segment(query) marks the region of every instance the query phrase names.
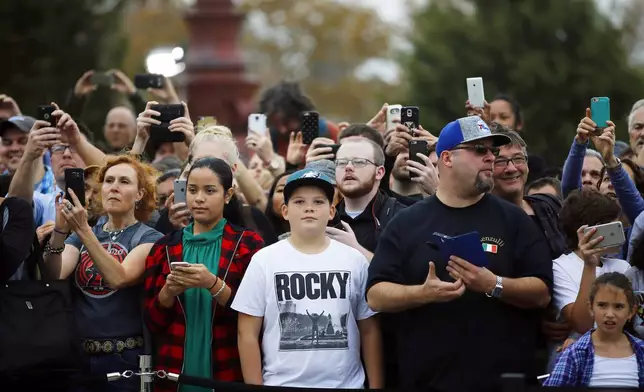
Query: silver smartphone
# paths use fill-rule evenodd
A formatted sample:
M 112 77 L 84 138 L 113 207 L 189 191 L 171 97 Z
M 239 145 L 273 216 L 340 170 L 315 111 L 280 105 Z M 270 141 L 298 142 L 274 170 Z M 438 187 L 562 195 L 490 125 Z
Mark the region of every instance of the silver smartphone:
M 468 95 L 468 99 L 471 105 L 477 108 L 483 108 L 485 99 L 483 83 L 483 79 L 480 77 L 473 77 L 471 78 L 467 78 L 466 82 L 467 86 Z
M 395 128 L 396 124 L 400 122 L 401 116 L 402 105 L 398 104 L 388 105 L 386 115 L 386 124 L 387 128 L 386 131 L 388 131 Z
M 596 232 L 592 236 L 591 240 L 596 238 L 600 236 L 604 237 L 602 241 L 594 247 L 599 248 L 606 248 L 619 246 L 623 245 L 626 240 L 624 234 L 624 230 L 621 222 L 617 221 L 618 222 L 613 222 L 594 226 L 590 226 L 584 229 L 584 233 L 586 233 L 593 228 L 596 228 Z
M 178 179 L 174 181 L 174 204 L 183 203 L 187 203 L 186 196 L 186 191 L 187 181 L 184 179 Z
M 187 262 L 171 262 L 170 264 L 171 270 L 175 270 L 178 267 L 189 267 L 191 264 Z

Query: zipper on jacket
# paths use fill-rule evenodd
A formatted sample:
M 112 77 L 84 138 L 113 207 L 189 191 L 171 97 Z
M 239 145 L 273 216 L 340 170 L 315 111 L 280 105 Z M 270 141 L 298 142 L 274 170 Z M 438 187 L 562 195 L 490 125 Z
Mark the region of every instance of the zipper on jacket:
M 187 319 L 184 308 L 181 301 L 180 296 L 175 297 L 175 298 L 179 305 L 181 309 L 181 310 L 184 320 L 185 327 L 187 333 Z M 179 373 L 183 374 L 184 370 L 185 362 L 185 344 L 187 339 L 187 335 L 188 334 L 184 333 L 184 340 L 183 344 L 184 358 L 182 361 L 181 372 Z M 168 249 L 168 246 L 165 246 L 166 256 L 168 265 L 171 271 L 170 257 Z M 177 384 L 177 392 L 179 391 L 180 386 L 181 385 Z
M 214 340 L 214 333 L 212 332 L 214 327 L 214 321 L 216 309 L 218 304 L 214 296 L 212 299 L 215 303 L 213 307 L 212 317 L 211 322 L 211 336 L 210 347 L 211 363 L 211 367 L 213 367 L 213 360 L 214 360 L 212 352 L 212 347 Z M 237 250 L 245 232 L 246 231 L 242 231 L 241 235 L 238 240 L 232 253 L 232 256 L 229 261 L 226 269 L 222 279 L 225 282 L 227 275 L 235 257 Z M 214 379 L 214 373 L 213 376 Z

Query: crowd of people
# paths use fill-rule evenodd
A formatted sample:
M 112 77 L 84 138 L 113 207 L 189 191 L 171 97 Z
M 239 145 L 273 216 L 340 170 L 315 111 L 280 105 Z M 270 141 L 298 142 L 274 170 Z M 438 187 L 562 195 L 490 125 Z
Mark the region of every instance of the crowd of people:
M 596 124 L 589 109 L 581 108 L 578 129 L 570 132 L 571 150 L 561 169 L 529 151 L 518 102 L 503 94 L 477 108 L 466 101 L 462 116 L 439 129 L 409 128 L 399 121 L 388 122 L 388 103 L 374 110 L 375 115 L 365 123 L 334 123 L 320 116 L 317 139 L 304 144 L 299 113 L 317 109 L 296 83 L 282 82 L 263 91 L 257 106 L 267 119 L 267 132 L 250 131 L 244 143 L 251 156 L 243 160 L 231 129 L 212 121 L 192 122 L 188 105 L 180 100 L 168 78 L 162 89 L 150 91 L 156 101 L 147 102 L 124 73 L 114 72 L 114 88 L 127 96 L 131 105 L 109 108 L 103 132 L 110 149 L 103 151 L 91 144 L 81 108 L 92 90 L 91 71 L 80 77 L 69 102 L 55 104 L 51 122 L 24 115 L 15 100 L 3 95 L 0 111 L 2 214 L 0 282 L 51 280 L 71 282 L 74 340 L 90 373 L 102 374 L 138 368 L 138 356 L 150 352 L 154 369 L 223 381 L 272 386 L 338 388 L 420 388 L 439 391 L 494 391 L 503 373 L 522 373 L 534 384 L 541 374 L 546 386 L 644 387 L 644 240 L 644 99 L 634 104 L 628 118 L 629 143 L 615 141 L 615 123 Z M 157 103 L 183 105 L 185 115 L 169 122 L 168 131 L 182 135 L 183 141 L 160 141 L 152 136 L 160 122 Z M 83 169 L 84 195 L 74 193 L 65 180 L 69 169 Z M 100 386 L 105 391 L 139 390 L 139 381 L 132 377 Z M 597 233 L 605 225 L 622 229 L 624 240 L 601 246 L 607 232 Z M 475 246 L 447 247 L 447 243 L 476 232 Z M 157 380 L 154 391 L 174 391 L 178 386 L 167 380 Z M 427 150 L 410 157 L 411 142 L 426 141 Z M 202 391 L 207 389 L 180 384 L 180 392 Z M 182 179 L 186 193 L 174 195 Z

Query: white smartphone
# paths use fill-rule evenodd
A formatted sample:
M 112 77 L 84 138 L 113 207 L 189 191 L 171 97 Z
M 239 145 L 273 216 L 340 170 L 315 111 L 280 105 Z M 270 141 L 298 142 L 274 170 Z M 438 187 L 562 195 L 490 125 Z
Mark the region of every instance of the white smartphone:
M 624 230 L 621 221 L 614 222 L 593 226 L 588 227 L 584 229 L 584 233 L 586 233 L 593 228 L 596 228 L 596 231 L 593 235 L 591 239 L 594 239 L 600 236 L 604 237 L 602 241 L 594 247 L 597 248 L 606 248 L 620 246 L 624 244 L 625 240 Z
M 259 113 L 251 113 L 248 118 L 248 133 L 253 132 L 262 135 L 266 135 L 267 127 L 267 119 L 266 115 Z
M 178 267 L 187 267 L 191 265 L 191 263 L 185 262 L 171 262 L 170 264 L 171 270 L 175 270 Z
M 394 128 L 396 124 L 400 122 L 401 118 L 402 105 L 397 104 L 393 105 L 388 105 L 386 115 L 386 123 L 387 127 L 386 131 L 390 130 Z
M 483 81 L 482 77 L 475 77 L 471 78 L 467 78 L 467 82 L 468 99 L 471 105 L 478 108 L 483 108 L 485 99 Z
M 186 189 L 187 181 L 184 179 L 176 179 L 174 182 L 174 204 L 181 203 L 187 203 L 186 194 Z

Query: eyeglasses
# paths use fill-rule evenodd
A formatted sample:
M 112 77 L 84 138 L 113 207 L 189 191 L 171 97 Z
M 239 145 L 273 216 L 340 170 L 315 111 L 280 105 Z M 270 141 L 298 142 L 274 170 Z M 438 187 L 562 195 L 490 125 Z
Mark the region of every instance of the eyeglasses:
M 350 164 L 350 163 L 356 168 L 362 168 L 368 165 L 369 164 L 376 166 L 377 166 L 374 162 L 368 159 L 364 158 L 354 158 L 346 159 L 342 158 L 344 159 L 336 159 L 335 163 L 337 168 L 338 167 L 343 168 Z
M 496 158 L 495 163 L 494 161 L 494 166 L 499 168 L 503 168 L 507 167 L 509 162 L 512 162 L 515 167 L 522 166 L 524 166 L 527 162 L 527 158 L 524 156 L 514 156 L 516 157 L 508 158 Z
M 52 154 L 64 154 L 65 150 L 69 148 L 70 152 L 74 153 L 76 151 L 75 150 L 72 146 L 64 144 L 57 144 L 59 145 L 52 146 L 51 149 Z
M 496 156 L 499 154 L 500 149 L 497 147 L 490 147 L 483 145 L 477 145 L 479 144 L 471 146 L 472 145 L 460 146 L 455 147 L 451 150 L 467 150 L 475 152 L 475 154 L 482 156 L 484 156 L 489 152 Z

